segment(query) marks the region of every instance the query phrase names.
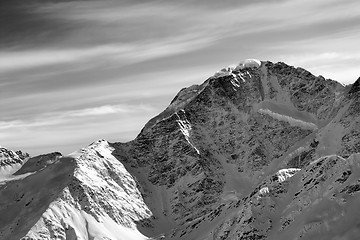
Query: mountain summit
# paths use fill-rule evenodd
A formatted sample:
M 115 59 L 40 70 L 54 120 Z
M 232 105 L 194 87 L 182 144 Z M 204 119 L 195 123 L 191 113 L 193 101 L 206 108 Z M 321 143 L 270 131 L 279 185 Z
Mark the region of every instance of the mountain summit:
M 349 87 L 321 76 L 316 77 L 305 69 L 293 67 L 281 62 L 275 63 L 250 59 L 220 70 L 201 84 L 182 89 L 163 112 L 149 121 L 134 140 L 126 143 L 110 143 L 105 140 L 99 140 L 65 158 L 56 153 L 20 162 L 20 169 L 12 175 L 4 176 L 0 186 L 0 239 L 195 239 L 358 239 L 360 235 L 360 219 L 356 210 L 360 200 L 360 115 L 358 91 L 359 80 Z

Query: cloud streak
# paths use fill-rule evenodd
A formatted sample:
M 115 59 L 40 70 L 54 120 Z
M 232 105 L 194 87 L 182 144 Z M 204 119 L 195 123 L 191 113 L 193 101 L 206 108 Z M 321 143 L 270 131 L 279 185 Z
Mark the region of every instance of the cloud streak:
M 150 112 L 154 110 L 151 106 L 141 105 L 127 105 L 124 104 L 120 105 L 106 105 L 98 107 L 91 108 L 87 108 L 78 110 L 55 112 L 44 113 L 37 116 L 32 119 L 4 121 L 0 121 L 0 130 L 6 130 L 14 128 L 14 129 L 29 128 L 37 127 L 52 126 L 67 123 L 71 123 L 71 121 L 82 119 L 83 120 L 87 117 L 96 117 L 113 114 L 129 114 L 141 112 Z
M 92 108 L 88 108 L 76 110 L 52 112 L 40 114 L 28 119 L 22 119 L 7 121 L 0 121 L 0 141 L 3 146 L 13 149 L 21 149 L 24 151 L 28 151 L 33 155 L 54 151 L 61 151 L 64 155 L 69 153 L 87 145 L 91 141 L 101 138 L 105 138 L 110 141 L 121 140 L 125 141 L 135 137 L 141 127 L 146 123 L 144 118 L 148 119 L 155 114 L 152 106 L 146 105 L 128 105 L 122 104 L 120 105 L 108 105 Z
M 0 53 L 0 71 L 4 72 L 44 66 L 49 65 L 72 63 L 77 62 L 87 63 L 93 61 L 110 61 L 108 60 L 116 61 L 120 65 L 131 64 L 153 59 L 184 53 L 208 46 L 213 41 L 210 37 L 206 39 L 182 39 L 180 40 L 168 39 L 161 42 L 141 43 L 131 44 L 120 44 L 104 45 L 78 49 L 51 49 L 33 50 L 17 52 L 6 52 Z

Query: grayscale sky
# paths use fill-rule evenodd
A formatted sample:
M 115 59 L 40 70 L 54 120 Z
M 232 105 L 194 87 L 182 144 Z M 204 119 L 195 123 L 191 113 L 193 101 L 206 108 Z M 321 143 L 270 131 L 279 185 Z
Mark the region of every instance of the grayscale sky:
M 315 74 L 334 79 L 346 84 L 352 83 L 359 77 L 360 55 L 359 41 L 360 37 L 360 2 L 356 0 L 187 0 L 180 1 L 170 0 L 73 0 L 0 0 L 0 145 L 14 150 L 21 149 L 33 155 L 54 151 L 59 151 L 66 155 L 102 137 L 110 141 L 125 141 L 133 139 L 149 119 L 163 110 L 182 87 L 201 83 L 219 69 L 247 58 L 254 58 L 276 62 L 281 61 L 308 69 Z

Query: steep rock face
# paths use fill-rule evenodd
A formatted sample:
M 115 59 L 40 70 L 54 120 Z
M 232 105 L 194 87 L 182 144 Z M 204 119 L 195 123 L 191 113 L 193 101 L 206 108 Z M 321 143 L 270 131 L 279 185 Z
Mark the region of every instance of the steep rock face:
M 157 191 L 165 202 L 162 212 L 180 227 L 169 232 L 166 236 L 170 238 L 195 239 L 194 228 L 211 228 L 212 223 L 204 224 L 210 220 L 221 222 L 222 215 L 228 211 L 222 210 L 236 201 L 244 201 L 260 183 L 282 168 L 304 168 L 317 158 L 331 154 L 339 154 L 344 157 L 359 151 L 357 136 L 359 113 L 358 109 L 354 109 L 358 100 L 348 93 L 345 87 L 334 81 L 314 76 L 306 70 L 289 66 L 283 63 L 262 62 L 260 66 L 234 67 L 221 70 L 202 84 L 182 90 L 163 113 L 149 122 L 134 141 L 126 144 L 114 144 L 116 157 L 126 165 L 130 172 L 140 167 L 144 169 L 141 175 L 134 175 L 147 180 Z M 146 195 L 144 199 L 150 207 L 157 195 Z M 236 239 L 240 237 L 212 235 L 216 239 Z M 340 122 L 350 118 L 351 125 L 343 126 Z M 265 231 L 262 237 L 268 237 L 269 233 Z M 267 223 L 269 229 L 274 229 L 271 224 Z M 153 213 L 157 216 L 161 216 L 161 212 Z M 250 212 L 241 214 L 251 216 Z M 243 228 L 240 232 L 246 232 Z
M 201 239 L 323 239 L 357 239 L 360 233 L 358 226 L 360 219 L 355 209 L 360 200 L 359 176 L 360 155 L 356 154 L 346 159 L 336 156 L 323 157 L 313 162 L 301 170 L 293 171 L 291 176 L 281 179 L 278 175 L 271 176 L 256 187 L 253 193 L 234 205 L 230 205 L 225 211 L 229 211 L 225 218 L 211 230 L 209 234 Z
M 343 133 L 341 136 L 341 147 L 338 153 L 344 156 L 348 156 L 355 152 L 360 152 L 360 93 L 359 89 L 360 81 L 360 77 L 352 86 L 348 94 L 349 104 L 348 102 L 348 107 L 344 113 L 341 117 L 339 121 L 340 125 L 344 128 Z
M 271 80 L 271 78 L 276 78 L 282 89 L 284 89 L 287 95 L 286 97 L 290 96 L 290 100 L 295 108 L 300 111 L 304 111 L 310 114 L 318 123 L 322 123 L 322 120 L 327 120 L 332 114 L 336 113 L 337 107 L 336 101 L 340 94 L 344 91 L 344 87 L 336 81 L 327 80 L 320 76 L 316 77 L 304 69 L 291 67 L 283 63 L 271 64 L 273 63 L 266 63 Z M 271 90 L 270 93 L 270 98 L 275 98 L 279 100 L 280 96 L 284 98 L 282 94 L 275 90 Z M 269 88 L 273 89 L 273 87 L 270 80 Z
M 312 75 L 304 69 L 296 68 L 280 63 L 262 62 L 261 65 L 252 65 L 223 69 L 200 85 L 195 85 L 179 93 L 164 112 L 150 121 L 135 140 L 126 144 L 115 144 L 115 155 L 136 176 L 135 169 L 144 168 L 140 179 L 146 179 L 165 196 L 162 212 L 166 214 L 179 225 L 205 215 L 229 199 L 238 199 L 244 197 L 264 178 L 289 162 L 289 154 L 305 143 L 314 141 L 316 132 L 329 121 L 330 117 L 337 114 L 342 104 L 334 104 L 343 92 L 344 87 L 336 82 Z M 151 202 L 155 196 L 147 196 L 144 201 Z

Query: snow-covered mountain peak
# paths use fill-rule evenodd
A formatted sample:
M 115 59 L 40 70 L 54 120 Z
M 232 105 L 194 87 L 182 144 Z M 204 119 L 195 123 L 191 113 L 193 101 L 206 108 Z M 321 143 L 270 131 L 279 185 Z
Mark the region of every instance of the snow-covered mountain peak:
M 16 152 L 3 147 L 0 147 L 0 178 L 10 175 L 17 171 L 29 158 L 30 157 L 28 153 L 24 153 L 21 151 L 16 151 Z
M 16 151 L 16 152 L 3 147 L 0 147 L 0 167 L 2 167 L 6 165 L 10 165 L 13 163 L 21 163 L 26 159 L 30 156 L 29 155 L 28 153 L 24 153 L 21 151 Z
M 31 177 L 16 179 L 15 184 L 27 186 L 31 184 L 33 192 L 42 192 L 35 183 L 47 172 L 49 180 L 55 182 L 49 191 L 56 192 L 39 200 L 50 203 L 38 219 L 25 233 L 23 229 L 13 236 L 0 228 L 0 238 L 14 239 L 20 235 L 26 233 L 25 239 L 105 239 L 122 240 L 127 239 L 131 240 L 148 239 L 136 227 L 149 224 L 149 218 L 153 215 L 144 201 L 135 178 L 129 173 L 121 162 L 112 155 L 114 148 L 106 141 L 101 139 L 66 157 L 60 157 L 56 154 L 52 154 L 55 160 L 47 163 L 45 167 L 38 169 L 36 165 L 38 161 L 28 161 L 31 166 L 24 167 L 33 169 Z M 34 201 L 34 207 L 31 203 L 31 193 L 23 189 L 25 200 L 32 210 L 38 203 Z M 12 207 L 17 201 L 6 203 Z M 39 161 L 45 157 L 38 157 Z M 26 219 L 32 216 L 25 215 Z
M 238 64 L 239 69 L 240 68 L 241 69 L 245 68 L 249 68 L 253 67 L 258 68 L 261 66 L 261 61 L 257 59 L 246 59 L 242 61 Z
M 233 64 L 218 71 L 214 74 L 214 77 L 220 77 L 224 76 L 233 75 L 236 79 L 236 74 L 238 74 L 238 72 L 244 69 L 251 68 L 260 68 L 261 64 L 261 61 L 256 59 L 247 59 L 240 61 L 239 64 Z

